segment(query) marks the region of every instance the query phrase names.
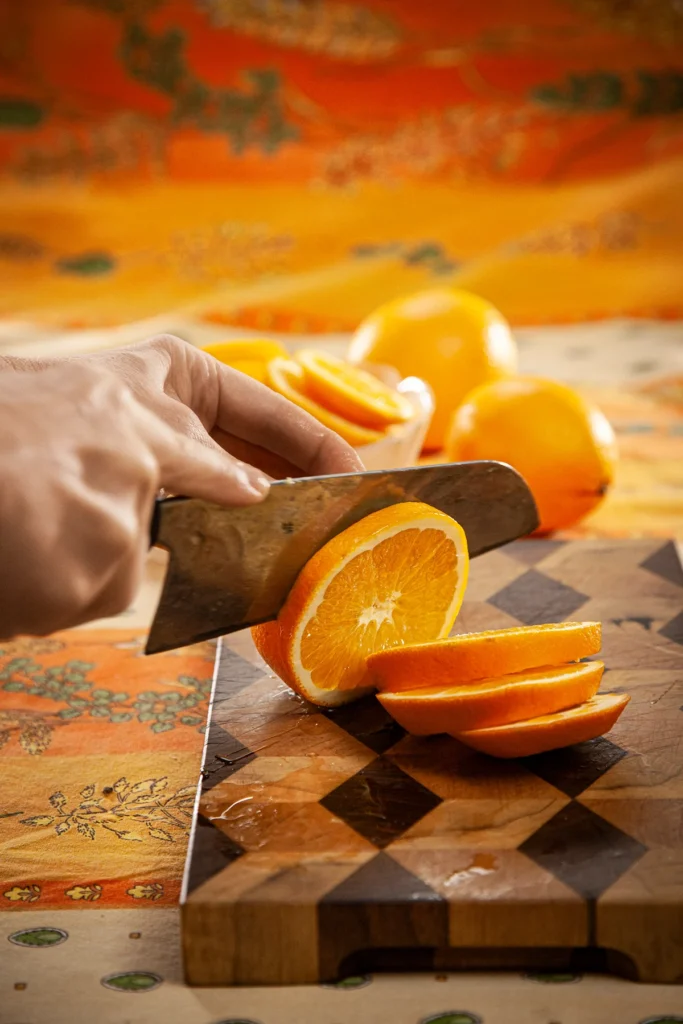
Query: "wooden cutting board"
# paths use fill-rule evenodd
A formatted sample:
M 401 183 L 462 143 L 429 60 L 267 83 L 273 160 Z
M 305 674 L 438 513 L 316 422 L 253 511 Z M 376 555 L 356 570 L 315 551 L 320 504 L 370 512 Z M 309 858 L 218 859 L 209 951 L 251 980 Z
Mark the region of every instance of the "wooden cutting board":
M 459 632 L 562 620 L 602 620 L 604 629 L 604 692 L 629 692 L 633 699 L 609 736 L 556 752 L 512 762 L 495 761 L 445 737 L 411 739 L 372 698 L 333 712 L 310 707 L 265 671 L 247 632 L 223 641 L 211 710 L 201 796 L 187 866 L 181 912 L 187 982 L 200 985 L 313 983 L 367 970 L 494 966 L 615 969 L 650 982 L 683 982 L 683 575 L 673 542 L 651 541 L 522 541 L 474 561 Z

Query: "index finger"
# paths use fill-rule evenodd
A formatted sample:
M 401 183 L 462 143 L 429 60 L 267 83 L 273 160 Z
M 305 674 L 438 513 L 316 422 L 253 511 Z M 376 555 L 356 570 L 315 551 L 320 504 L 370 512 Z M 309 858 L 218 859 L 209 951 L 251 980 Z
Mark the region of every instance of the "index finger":
M 362 462 L 354 449 L 338 435 L 287 399 L 251 378 L 219 362 L 205 353 L 195 350 L 199 356 L 211 361 L 217 387 L 216 421 L 214 426 L 229 434 L 274 453 L 290 463 L 300 467 L 306 475 L 321 475 L 362 471 Z

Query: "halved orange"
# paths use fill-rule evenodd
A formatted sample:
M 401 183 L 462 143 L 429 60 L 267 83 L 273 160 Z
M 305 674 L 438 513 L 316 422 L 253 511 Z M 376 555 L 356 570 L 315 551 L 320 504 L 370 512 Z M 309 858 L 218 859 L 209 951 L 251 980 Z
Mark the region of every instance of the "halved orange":
M 512 628 L 459 635 L 434 643 L 388 650 L 369 659 L 368 667 L 378 689 L 385 691 L 414 690 L 421 687 L 447 686 L 506 675 L 576 661 L 599 652 L 601 647 L 601 624 L 596 622 L 566 622 Z
M 457 734 L 467 730 L 487 728 L 554 713 L 587 701 L 597 693 L 604 670 L 604 663 L 596 661 L 520 673 L 469 684 L 447 687 L 428 687 L 411 691 L 378 693 L 378 699 L 397 722 L 413 735 Z
M 268 383 L 276 391 L 312 415 L 325 426 L 334 431 L 350 444 L 359 447 L 376 441 L 383 435 L 379 432 L 352 422 L 338 415 L 321 405 L 305 393 L 305 377 L 303 368 L 295 361 L 282 358 L 275 358 L 268 365 Z
M 383 429 L 390 425 L 408 421 L 415 413 L 407 398 L 367 371 L 360 369 L 337 357 L 317 350 L 305 349 L 297 352 L 294 357 L 304 370 L 306 392 L 319 403 L 333 412 L 351 421 L 373 429 Z
M 476 750 L 500 758 L 516 758 L 534 755 L 592 739 L 601 736 L 612 728 L 631 698 L 626 694 L 606 694 L 596 696 L 584 703 L 570 709 L 524 721 L 482 729 L 465 731 L 458 734 L 456 738 Z
M 409 502 L 394 505 L 369 515 L 333 539 L 311 558 L 298 577 L 276 621 L 256 627 L 251 631 L 258 651 L 273 670 L 293 688 L 314 703 L 331 706 L 346 703 L 370 691 L 372 684 L 365 664 L 368 655 L 393 645 L 433 640 L 448 634 L 460 609 L 467 581 L 469 561 L 465 533 L 456 521 L 425 504 Z
M 252 377 L 262 383 L 267 383 L 268 372 L 267 368 L 270 360 L 279 357 L 287 357 L 287 351 L 280 343 L 267 339 L 236 339 L 210 343 L 203 346 L 203 350 L 222 362 Z

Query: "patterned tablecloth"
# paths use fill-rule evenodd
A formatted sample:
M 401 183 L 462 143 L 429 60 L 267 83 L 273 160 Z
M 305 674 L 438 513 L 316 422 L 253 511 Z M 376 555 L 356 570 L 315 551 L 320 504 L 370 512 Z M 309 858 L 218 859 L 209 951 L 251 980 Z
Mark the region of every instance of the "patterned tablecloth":
M 680 537 L 683 518 L 683 380 L 681 162 L 681 13 L 674 0 L 534 0 L 520 7 L 489 0 L 470 5 L 402 0 L 268 0 L 9 0 L 0 7 L 0 273 L 0 350 L 22 354 L 69 353 L 122 344 L 164 329 L 199 343 L 234 333 L 272 331 L 291 345 L 305 339 L 344 350 L 348 331 L 381 300 L 443 283 L 473 289 L 497 303 L 518 331 L 523 369 L 571 381 L 599 401 L 617 429 L 622 455 L 615 485 L 603 506 L 575 533 L 585 535 Z M 337 988 L 189 991 L 181 982 L 176 904 L 198 771 L 213 661 L 211 645 L 145 660 L 140 651 L 162 565 L 154 554 L 142 594 L 126 616 L 41 641 L 20 641 L 0 649 L 0 1023 L 35 1024 L 97 1020 L 102 1024 L 390 1024 L 667 1024 L 683 1020 L 683 990 L 569 976 L 473 975 L 351 979 Z
M 333 987 L 190 990 L 183 985 L 179 948 L 177 900 L 201 750 L 214 650 L 211 644 L 146 660 L 141 653 L 146 600 L 155 592 L 151 581 L 136 608 L 113 629 L 111 623 L 65 633 L 43 641 L 21 641 L 0 650 L 0 853 L 2 868 L 0 927 L 0 1023 L 7 1024 L 67 1023 L 96 1019 L 103 1024 L 145 1024 L 156 1020 L 175 1024 L 411 1024 L 669 1024 L 683 1020 L 683 989 L 676 987 L 642 985 L 614 978 L 556 974 L 452 974 L 357 977 Z

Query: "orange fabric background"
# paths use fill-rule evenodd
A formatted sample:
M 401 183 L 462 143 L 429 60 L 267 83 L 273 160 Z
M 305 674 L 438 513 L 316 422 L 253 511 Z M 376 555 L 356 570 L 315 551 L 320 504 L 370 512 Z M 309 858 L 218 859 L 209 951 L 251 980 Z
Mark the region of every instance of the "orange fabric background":
M 529 0 L 521 6 L 493 0 L 472 5 L 404 0 L 310 0 L 306 3 L 248 0 L 3 0 L 1 31 L 4 70 L 0 75 L 0 168 L 2 176 L 0 267 L 7 284 L 0 315 L 63 327 L 103 326 L 180 308 L 207 322 L 299 333 L 349 329 L 382 300 L 434 281 L 468 286 L 492 299 L 516 323 L 557 322 L 618 315 L 682 316 L 683 212 L 678 198 L 683 169 L 683 22 L 674 0 Z

